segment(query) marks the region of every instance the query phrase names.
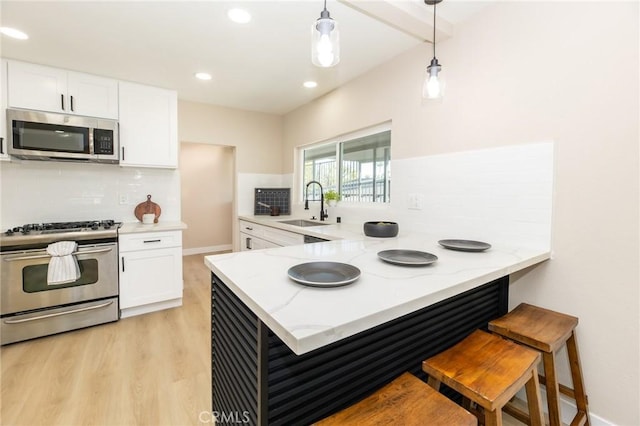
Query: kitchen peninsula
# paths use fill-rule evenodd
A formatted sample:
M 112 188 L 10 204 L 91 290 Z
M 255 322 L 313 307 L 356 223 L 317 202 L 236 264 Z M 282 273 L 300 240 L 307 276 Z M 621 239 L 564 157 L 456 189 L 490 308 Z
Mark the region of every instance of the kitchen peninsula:
M 310 424 L 352 403 L 406 371 L 419 374 L 422 360 L 448 347 L 507 311 L 509 274 L 550 259 L 549 249 L 496 245 L 485 252 L 474 253 L 446 250 L 438 245 L 439 236 L 401 231 L 398 237 L 389 239 L 353 238 L 353 225 L 325 225 L 322 232 L 340 238 L 342 233 L 349 239 L 205 257 L 205 262 L 212 272 L 212 333 L 213 411 L 226 415 L 248 415 L 253 425 Z M 301 285 L 288 278 L 287 271 L 291 266 L 312 261 L 335 261 L 357 266 L 363 273 L 358 280 L 348 286 L 329 288 L 314 288 Z M 379 251 L 389 249 L 412 249 L 433 253 L 439 258 L 436 263 L 423 267 L 399 266 L 383 262 L 376 256 Z

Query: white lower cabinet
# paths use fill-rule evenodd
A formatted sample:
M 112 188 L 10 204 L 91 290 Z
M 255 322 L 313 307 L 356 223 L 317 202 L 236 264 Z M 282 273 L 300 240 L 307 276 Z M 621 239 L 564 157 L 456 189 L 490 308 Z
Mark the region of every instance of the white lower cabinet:
M 182 305 L 183 288 L 181 231 L 166 231 L 162 232 L 136 233 L 120 235 L 119 240 L 120 262 L 120 300 L 121 316 L 126 317 Z
M 295 232 L 291 232 L 272 227 L 243 220 L 239 220 L 240 240 L 240 250 L 243 251 L 302 244 L 304 243 L 304 236 Z
M 241 251 L 255 250 L 276 247 L 282 247 L 275 243 L 242 232 L 240 233 L 241 241 L 241 245 L 240 247 Z

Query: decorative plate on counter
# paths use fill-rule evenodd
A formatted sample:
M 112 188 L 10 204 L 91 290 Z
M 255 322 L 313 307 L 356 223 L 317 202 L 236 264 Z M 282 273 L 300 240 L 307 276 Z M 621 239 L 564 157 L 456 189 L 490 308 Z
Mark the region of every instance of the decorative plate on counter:
M 386 262 L 398 265 L 409 266 L 426 266 L 438 260 L 438 257 L 430 253 L 415 250 L 394 249 L 390 250 L 385 250 L 377 253 L 379 258 Z
M 347 285 L 357 280 L 360 276 L 361 272 L 357 267 L 347 264 L 336 262 L 320 261 L 295 265 L 288 270 L 288 276 L 293 280 L 301 284 L 314 287 L 335 287 Z
M 438 241 L 439 244 L 445 248 L 453 250 L 471 252 L 479 252 L 484 251 L 492 247 L 490 244 L 483 242 L 470 240 L 450 239 L 447 239 Z

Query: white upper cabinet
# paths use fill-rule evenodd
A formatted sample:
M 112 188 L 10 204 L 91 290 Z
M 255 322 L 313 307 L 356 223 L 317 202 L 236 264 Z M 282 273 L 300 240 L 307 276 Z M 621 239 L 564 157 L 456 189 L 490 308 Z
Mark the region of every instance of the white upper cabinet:
M 9 159 L 7 151 L 8 136 L 6 124 L 7 89 L 7 81 L 6 77 L 7 73 L 7 63 L 5 59 L 0 62 L 0 161 Z
M 8 61 L 8 106 L 12 108 L 20 108 L 80 115 L 114 119 L 118 119 L 118 81 L 116 80 L 39 65 L 14 61 Z
M 120 82 L 119 89 L 120 135 L 121 157 L 120 166 L 174 168 L 178 167 L 177 107 L 177 93 L 174 91 L 132 83 L 126 82 Z
M 69 106 L 73 113 L 80 115 L 99 117 L 105 118 L 118 119 L 118 81 L 102 77 L 86 74 L 74 72 L 68 72 L 68 94 L 70 101 Z

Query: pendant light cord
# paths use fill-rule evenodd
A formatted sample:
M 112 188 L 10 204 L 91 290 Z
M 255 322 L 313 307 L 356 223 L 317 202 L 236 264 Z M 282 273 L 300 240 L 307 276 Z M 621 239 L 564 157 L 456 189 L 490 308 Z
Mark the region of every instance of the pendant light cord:
M 436 9 L 437 3 L 434 3 L 433 20 L 433 53 L 434 59 L 436 56 Z M 326 2 L 326 0 L 325 0 L 325 4 Z

